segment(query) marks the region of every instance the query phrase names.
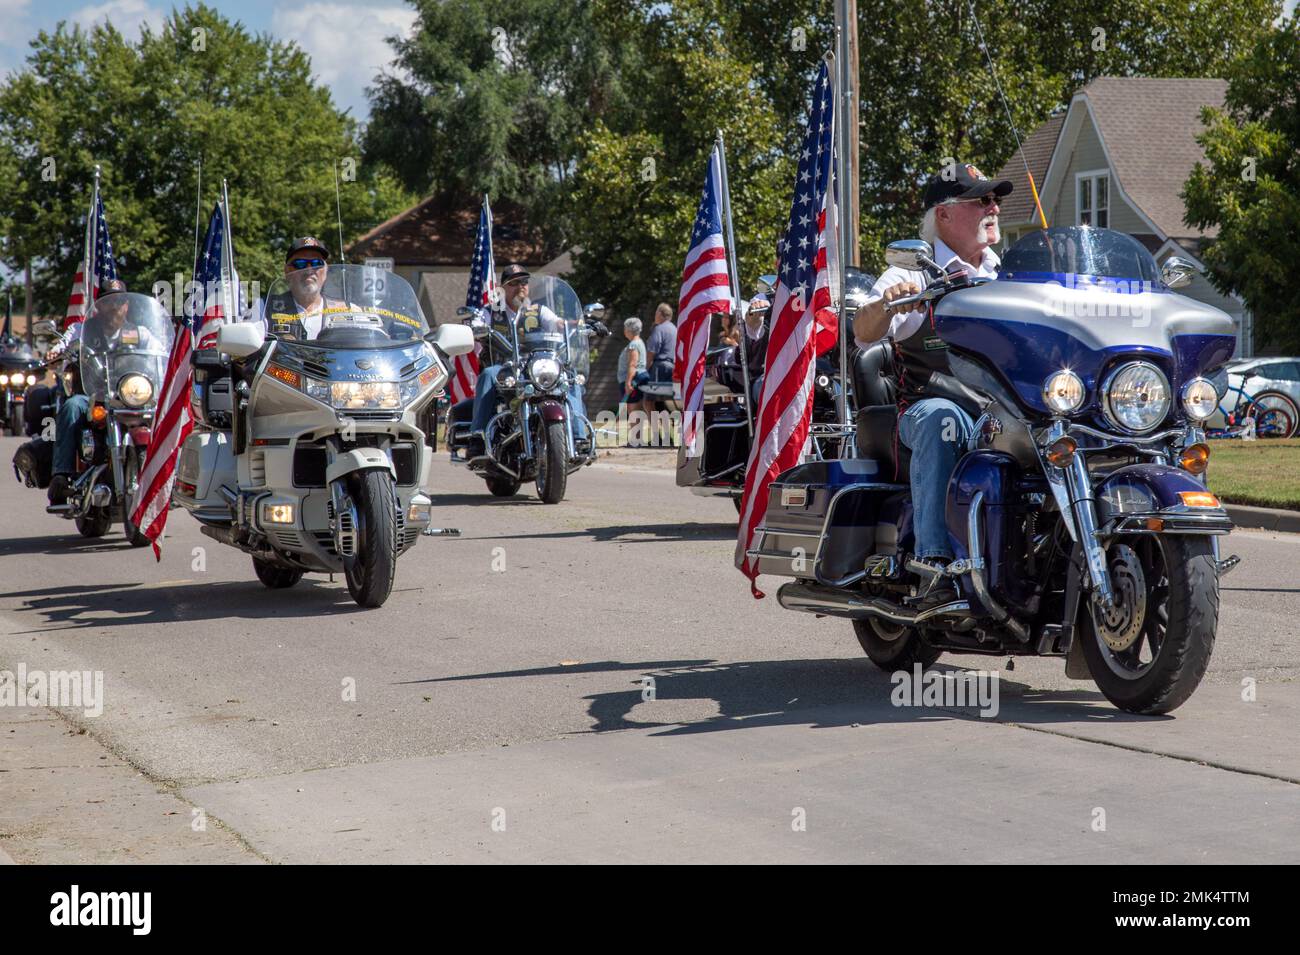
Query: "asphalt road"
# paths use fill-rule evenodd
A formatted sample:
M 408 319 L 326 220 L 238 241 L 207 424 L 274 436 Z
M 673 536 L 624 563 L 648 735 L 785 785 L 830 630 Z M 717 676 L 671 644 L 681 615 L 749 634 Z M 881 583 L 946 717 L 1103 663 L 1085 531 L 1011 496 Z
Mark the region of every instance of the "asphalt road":
M 400 561 L 394 594 L 381 610 L 356 609 L 342 581 L 311 576 L 291 591 L 266 591 L 244 555 L 204 538 L 186 512 L 173 510 L 161 561 L 126 545 L 118 528 L 95 542 L 43 511 L 43 493 L 0 481 L 0 668 L 103 670 L 103 715 L 0 708 L 0 855 L 24 861 L 431 861 L 1300 862 L 1300 536 L 1238 531 L 1226 547 L 1244 560 L 1224 584 L 1218 642 L 1208 678 L 1171 718 L 1136 718 L 1113 709 L 1089 683 L 1065 680 L 1062 662 L 944 656 L 940 666 L 1001 669 L 999 715 L 982 719 L 973 708 L 894 708 L 888 679 L 864 658 L 847 623 L 786 612 L 771 598 L 757 602 L 731 564 L 736 518 L 730 501 L 692 497 L 663 469 L 602 463 L 571 477 L 567 501 L 547 508 L 530 492 L 504 502 L 439 456 L 434 489 L 436 521 L 462 529 L 461 538 L 424 538 Z M 3 438 L 0 457 L 7 466 L 18 441 Z

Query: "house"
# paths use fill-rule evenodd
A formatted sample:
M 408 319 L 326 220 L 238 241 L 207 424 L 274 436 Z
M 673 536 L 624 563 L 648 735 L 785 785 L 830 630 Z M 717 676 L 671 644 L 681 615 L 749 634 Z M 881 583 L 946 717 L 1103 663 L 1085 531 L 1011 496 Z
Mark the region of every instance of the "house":
M 375 227 L 352 243 L 347 250 L 350 260 L 390 259 L 395 271 L 414 287 L 431 326 L 456 320 L 456 310 L 464 305 L 480 210 L 478 202 L 462 203 L 443 196 L 432 196 Z M 520 207 L 505 200 L 493 204 L 493 253 L 498 270 L 515 261 L 540 274 L 562 275 L 572 269 L 570 254 L 550 255 L 536 230 L 528 228 Z
M 1015 154 L 997 176 L 1014 182 L 1015 190 L 1000 207 L 1004 247 L 1040 225 L 1025 171 L 1026 163 L 1032 171 L 1049 225 L 1091 225 L 1127 232 L 1147 247 L 1161 265 L 1175 254 L 1205 268 L 1199 255 L 1218 230 L 1199 231 L 1184 224 L 1185 207 L 1180 194 L 1195 164 L 1205 158 L 1196 138 L 1203 128 L 1200 113 L 1204 106 L 1222 107 L 1228 83 L 1222 79 L 1100 77 L 1076 93 L 1066 110 L 1048 119 L 1024 141 L 1024 159 Z M 1237 325 L 1237 357 L 1254 355 L 1251 316 L 1240 297 L 1220 294 L 1202 273 L 1179 292 L 1227 312 Z

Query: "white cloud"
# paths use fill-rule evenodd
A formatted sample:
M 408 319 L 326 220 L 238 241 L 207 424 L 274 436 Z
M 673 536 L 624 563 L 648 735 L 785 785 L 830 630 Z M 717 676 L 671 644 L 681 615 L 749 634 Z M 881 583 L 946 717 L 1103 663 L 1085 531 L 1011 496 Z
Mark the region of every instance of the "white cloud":
M 88 5 L 77 10 L 69 17 L 73 22 L 86 28 L 102 24 L 112 25 L 127 38 L 134 39 L 139 33 L 142 26 L 147 25 L 156 30 L 160 26 L 166 15 L 163 11 L 152 7 L 144 0 L 107 0 L 107 2 Z
M 394 35 L 408 35 L 415 22 L 416 12 L 408 6 L 373 6 L 324 3 L 309 6 L 289 8 L 277 7 L 272 17 L 272 34 L 280 41 L 294 41 L 310 55 L 314 75 L 331 89 L 336 105 L 343 109 L 350 109 L 353 117 L 364 120 L 370 110 L 364 89 L 373 83 L 374 77 L 391 63 L 394 53 L 385 38 Z

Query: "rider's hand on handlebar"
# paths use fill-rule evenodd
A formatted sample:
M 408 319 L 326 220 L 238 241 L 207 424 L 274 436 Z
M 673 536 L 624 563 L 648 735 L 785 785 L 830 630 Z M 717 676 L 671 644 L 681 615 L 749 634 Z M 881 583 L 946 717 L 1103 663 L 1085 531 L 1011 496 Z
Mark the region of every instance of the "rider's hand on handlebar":
M 887 315 L 891 317 L 897 314 L 914 310 L 916 306 L 912 304 L 891 307 L 890 303 L 901 298 L 918 294 L 923 290 L 913 282 L 901 282 L 882 291 Z

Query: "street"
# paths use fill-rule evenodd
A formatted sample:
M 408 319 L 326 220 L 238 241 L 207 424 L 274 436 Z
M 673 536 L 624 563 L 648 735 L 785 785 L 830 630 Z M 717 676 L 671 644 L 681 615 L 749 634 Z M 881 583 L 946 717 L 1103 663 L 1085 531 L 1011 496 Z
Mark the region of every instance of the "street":
M 1300 861 L 1300 536 L 1240 530 L 1223 543 L 1244 561 L 1224 582 L 1218 640 L 1208 676 L 1189 702 L 1169 717 L 1135 717 L 1114 709 L 1090 683 L 1066 680 L 1062 660 L 943 656 L 937 667 L 1000 670 L 998 715 L 983 719 L 975 708 L 894 707 L 889 678 L 866 660 L 848 622 L 790 613 L 776 604 L 777 579 L 760 579 L 769 596 L 756 601 L 732 563 L 736 516 L 732 503 L 676 488 L 666 450 L 608 459 L 570 477 L 567 500 L 544 507 L 529 485 L 514 499 L 494 499 L 479 479 L 438 456 L 433 481 L 434 523 L 461 529 L 461 537 L 423 538 L 399 562 L 393 596 L 380 610 L 357 609 L 342 580 L 310 575 L 292 590 L 270 591 L 257 582 L 248 556 L 204 537 L 185 511 L 172 510 L 161 559 L 126 544 L 118 524 L 102 540 L 81 539 L 72 523 L 44 514 L 45 493 L 0 481 L 0 669 L 103 671 L 103 714 L 0 706 L 0 856 L 19 862 L 492 862 L 1251 863 Z M 0 438 L 5 470 L 19 441 Z

